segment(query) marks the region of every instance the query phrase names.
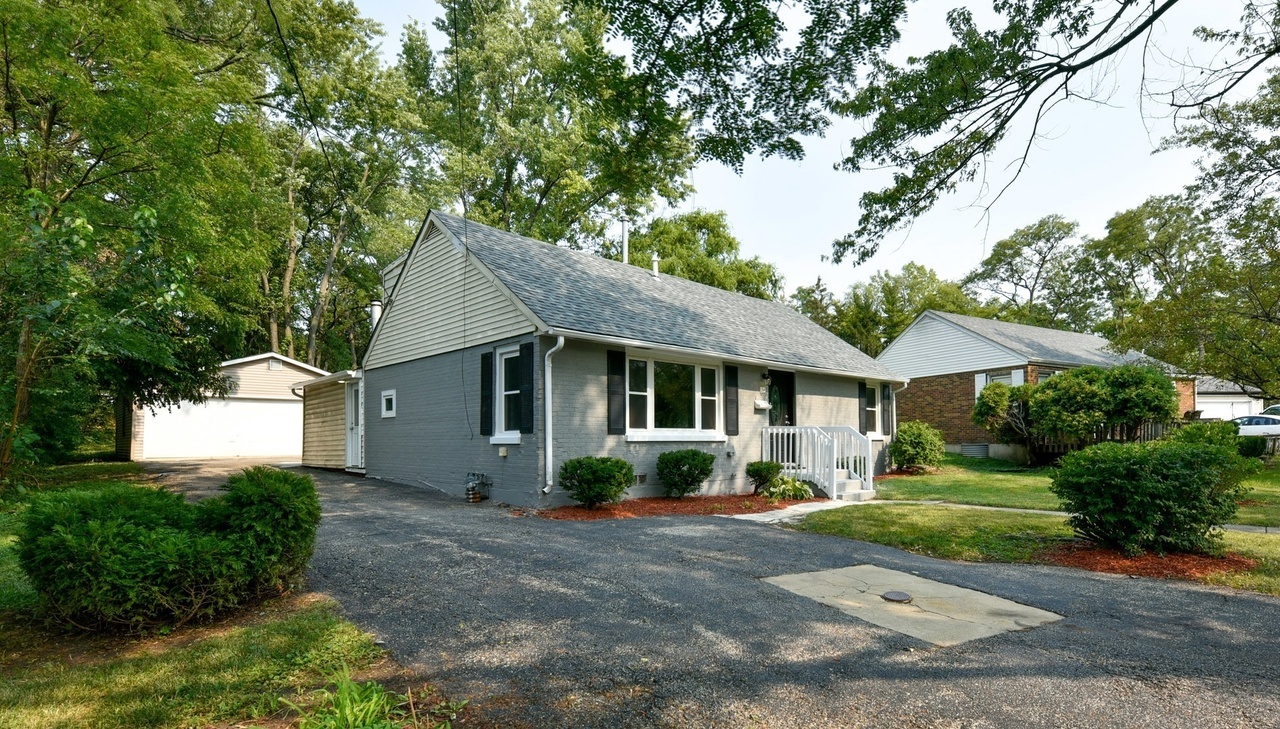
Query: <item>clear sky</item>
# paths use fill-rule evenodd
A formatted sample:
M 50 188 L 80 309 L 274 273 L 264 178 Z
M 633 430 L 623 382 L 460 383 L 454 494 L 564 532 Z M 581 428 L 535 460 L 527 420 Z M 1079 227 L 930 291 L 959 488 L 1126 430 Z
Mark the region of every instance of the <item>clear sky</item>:
M 1174 127 L 1161 108 L 1141 104 L 1139 85 L 1144 57 L 1138 48 L 1117 56 L 1112 73 L 1093 78 L 1105 99 L 1103 104 L 1075 101 L 1059 106 L 1049 118 L 1021 176 L 999 200 L 992 202 L 996 191 L 1008 180 L 1027 135 L 1012 133 L 988 167 L 987 185 L 968 184 L 906 230 L 887 237 L 876 256 L 860 267 L 821 261 L 834 240 L 856 229 L 860 193 L 886 185 L 888 171 L 853 173 L 835 171 L 831 165 L 842 157 L 854 123 L 841 121 L 824 138 L 808 139 L 804 161 L 749 159 L 741 176 L 718 164 L 700 164 L 692 175 L 696 192 L 679 210 L 696 207 L 727 211 L 734 234 L 741 240 L 745 257 L 756 255 L 781 267 L 789 292 L 820 277 L 836 293 L 882 269 L 898 270 L 911 260 L 931 267 L 945 278 L 959 278 L 978 264 L 993 244 L 1014 230 L 1055 212 L 1080 223 L 1086 235 L 1102 236 L 1107 219 L 1153 195 L 1175 193 L 1193 179 L 1195 153 L 1183 150 L 1152 153 Z M 1152 37 L 1165 54 L 1183 56 L 1194 27 L 1204 24 L 1228 27 L 1239 14 L 1235 0 L 1194 0 L 1181 4 Z M 912 4 L 898 57 L 942 47 L 950 40 L 944 21 L 947 10 L 962 5 L 977 9 L 984 3 L 961 0 L 919 0 Z M 383 24 L 387 37 L 382 51 L 392 61 L 398 52 L 400 28 L 412 18 L 427 22 L 441 11 L 431 0 L 355 0 L 364 14 Z M 1173 73 L 1155 53 L 1146 58 L 1148 70 L 1171 78 Z

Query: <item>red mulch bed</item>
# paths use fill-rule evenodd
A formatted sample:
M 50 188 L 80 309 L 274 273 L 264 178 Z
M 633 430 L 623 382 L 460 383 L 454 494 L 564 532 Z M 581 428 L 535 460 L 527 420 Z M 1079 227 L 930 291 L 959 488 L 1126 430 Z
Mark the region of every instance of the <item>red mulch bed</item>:
M 1219 557 L 1189 554 L 1167 554 L 1163 556 L 1149 553 L 1133 558 L 1113 549 L 1096 547 L 1083 542 L 1066 544 L 1050 549 L 1041 558 L 1052 564 L 1101 572 L 1157 578 L 1200 579 L 1217 573 L 1246 571 L 1257 567 L 1258 561 L 1233 553 Z
M 726 495 L 722 496 L 689 496 L 681 498 L 657 497 L 629 499 L 617 504 L 604 504 L 592 509 L 574 505 L 539 511 L 537 515 L 551 519 L 583 521 L 676 515 L 729 515 L 755 513 L 785 508 L 804 501 L 794 500 L 772 501 L 763 497 L 752 495 Z M 819 499 L 803 500 L 814 501 Z

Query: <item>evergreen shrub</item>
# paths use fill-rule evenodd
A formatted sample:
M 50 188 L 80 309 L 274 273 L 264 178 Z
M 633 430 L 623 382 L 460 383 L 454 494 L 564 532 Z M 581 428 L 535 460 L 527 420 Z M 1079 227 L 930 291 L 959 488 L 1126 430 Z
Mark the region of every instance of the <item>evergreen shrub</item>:
M 657 474 L 662 485 L 665 495 L 678 498 L 697 492 L 712 473 L 715 455 L 696 449 L 684 449 L 660 454 L 657 460 Z
M 634 470 L 631 464 L 619 458 L 587 456 L 568 460 L 563 463 L 559 472 L 560 484 L 575 500 L 587 507 L 594 507 L 602 503 L 615 503 L 621 500 L 623 495 L 635 480 Z

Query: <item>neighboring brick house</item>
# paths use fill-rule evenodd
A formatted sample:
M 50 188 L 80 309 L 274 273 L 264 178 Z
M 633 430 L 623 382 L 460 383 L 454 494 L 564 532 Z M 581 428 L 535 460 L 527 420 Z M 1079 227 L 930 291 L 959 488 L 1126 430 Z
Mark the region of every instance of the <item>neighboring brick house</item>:
M 998 445 L 988 432 L 972 423 L 971 414 L 977 395 L 988 383 L 1000 381 L 1010 385 L 1041 381 L 1062 370 L 1089 365 L 1108 367 L 1144 361 L 1172 372 L 1171 367 L 1134 352 L 1119 354 L 1110 349 L 1108 340 L 1098 336 L 934 311 L 925 311 L 883 351 L 877 361 L 911 379 L 908 387 L 897 394 L 897 416 L 900 421 L 922 420 L 941 430 L 950 452 L 1021 460 L 1020 448 Z M 1195 377 L 1174 375 L 1180 399 L 1179 411 L 1184 414 L 1196 410 Z
M 797 469 L 812 466 L 808 445 L 821 444 L 831 456 L 823 461 L 828 495 L 862 499 L 872 494 L 872 472 L 883 472 L 894 423 L 893 394 L 906 380 L 782 303 L 761 300 L 524 237 L 432 211 L 409 252 L 384 272 L 386 303 L 362 365 L 364 469 L 367 475 L 462 494 L 472 474 L 483 473 L 495 499 L 518 505 L 549 506 L 568 502 L 556 485 L 562 462 L 579 456 L 615 456 L 631 462 L 638 477 L 632 496 L 657 494 L 656 458 L 665 451 L 695 447 L 715 454 L 715 469 L 704 490 L 711 493 L 751 492 L 743 469 L 770 449 Z

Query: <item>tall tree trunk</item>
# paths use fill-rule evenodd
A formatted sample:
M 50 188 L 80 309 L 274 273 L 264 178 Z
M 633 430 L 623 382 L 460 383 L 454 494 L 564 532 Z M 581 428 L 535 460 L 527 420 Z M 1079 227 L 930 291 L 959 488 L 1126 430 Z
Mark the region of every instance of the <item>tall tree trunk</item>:
M 271 296 L 269 276 L 268 272 L 263 271 L 261 275 L 261 279 L 264 295 L 268 303 L 267 321 L 270 345 L 270 350 L 279 354 L 279 341 L 278 320 L 277 303 L 271 300 Z
M 335 263 L 344 241 L 344 225 L 340 225 L 330 249 L 324 270 L 318 285 L 317 296 L 309 322 L 307 348 L 307 363 L 312 366 L 316 366 L 318 343 L 318 333 L 323 322 L 324 312 L 328 305 L 332 287 L 332 283 Z
M 34 372 L 36 353 L 32 341 L 32 320 L 25 316 L 20 330 L 16 353 L 14 401 L 8 422 L 0 439 L 0 492 L 10 476 L 15 460 L 14 445 L 19 431 L 25 423 L 28 416 L 31 379 Z

